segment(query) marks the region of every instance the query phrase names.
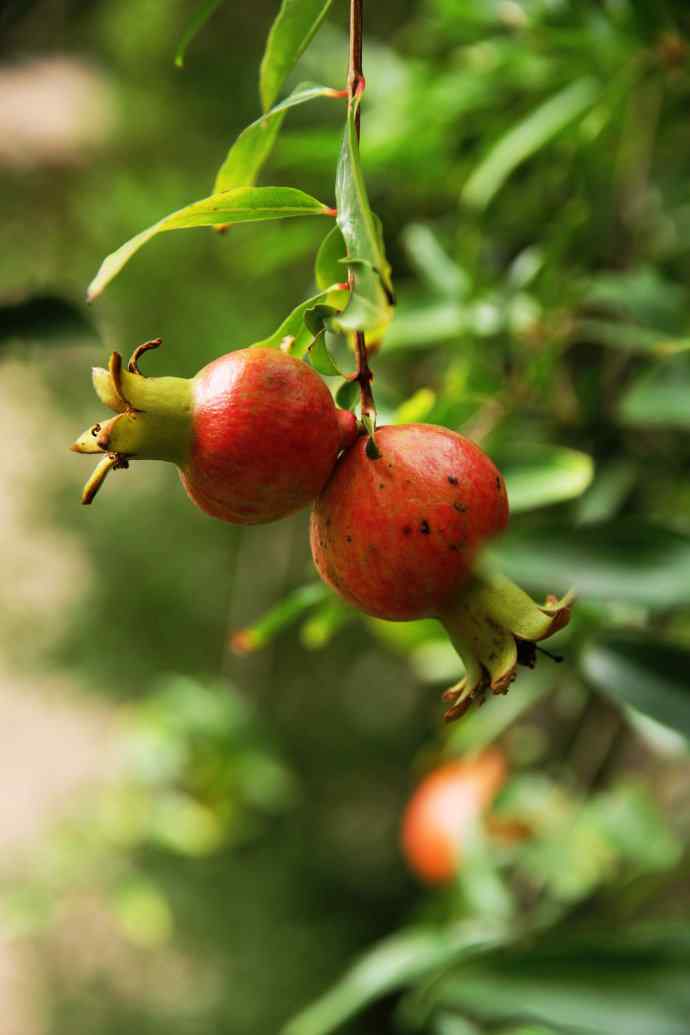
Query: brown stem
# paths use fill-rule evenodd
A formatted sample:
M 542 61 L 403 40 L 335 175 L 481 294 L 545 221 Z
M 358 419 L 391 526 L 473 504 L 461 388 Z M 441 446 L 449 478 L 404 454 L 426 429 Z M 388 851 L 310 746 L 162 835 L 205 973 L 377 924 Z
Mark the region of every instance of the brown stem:
M 363 90 L 365 81 L 362 68 L 363 45 L 363 0 L 350 0 L 349 66 L 348 71 L 348 104 L 351 109 Z M 375 424 L 376 409 L 371 386 L 373 376 L 368 364 L 368 356 L 364 332 L 356 332 L 356 348 L 357 370 L 354 380 L 358 382 L 360 389 L 361 411 L 362 417 L 370 417 Z M 358 103 L 355 116 L 355 129 L 358 143 L 360 138 L 360 107 Z M 351 267 L 348 277 L 349 287 L 353 287 L 355 275 Z

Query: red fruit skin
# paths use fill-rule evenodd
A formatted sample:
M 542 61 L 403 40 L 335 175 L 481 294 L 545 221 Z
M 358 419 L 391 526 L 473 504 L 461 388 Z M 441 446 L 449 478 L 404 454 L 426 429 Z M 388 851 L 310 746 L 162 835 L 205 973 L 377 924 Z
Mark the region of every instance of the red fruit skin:
M 450 762 L 433 771 L 419 785 L 407 805 L 403 819 L 401 837 L 403 853 L 410 868 L 424 881 L 431 884 L 445 883 L 452 880 L 462 860 L 462 845 L 483 812 L 492 802 L 507 777 L 504 755 L 497 749 L 489 749 L 475 759 Z
M 406 620 L 439 616 L 470 575 L 478 549 L 507 526 L 509 511 L 505 482 L 496 467 L 476 444 L 448 429 L 423 423 L 383 427 L 376 432 L 381 458 L 372 461 L 366 454 L 366 439 L 360 438 L 341 458 L 327 486 L 315 502 L 311 519 L 311 545 L 314 562 L 323 580 L 348 601 L 369 615 L 390 620 Z
M 338 453 L 353 442 L 357 432 L 354 414 L 336 408 L 328 388 L 315 371 L 301 360 L 273 349 L 251 348 L 226 354 L 203 368 L 194 379 L 193 396 L 192 441 L 188 459 L 180 475 L 190 498 L 203 510 L 214 517 L 240 524 L 265 523 L 297 511 L 317 496 L 333 469 Z

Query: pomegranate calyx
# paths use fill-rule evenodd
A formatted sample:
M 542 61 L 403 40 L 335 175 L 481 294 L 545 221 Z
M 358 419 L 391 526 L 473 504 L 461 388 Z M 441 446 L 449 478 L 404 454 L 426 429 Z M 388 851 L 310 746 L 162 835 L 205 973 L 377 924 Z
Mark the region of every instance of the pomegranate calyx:
M 71 447 L 73 451 L 86 454 L 105 454 L 84 487 L 81 500 L 85 504 L 91 503 L 111 470 L 127 468 L 130 459 L 163 459 L 179 464 L 184 462 L 191 440 L 192 382 L 186 379 L 173 377 L 147 378 L 139 371 L 138 360 L 143 353 L 160 345 L 160 339 L 155 339 L 137 347 L 130 358 L 128 369 L 124 369 L 120 353 L 112 352 L 107 368 L 94 368 L 91 374 L 95 390 L 102 403 L 115 412 L 115 416 L 93 425 L 80 435 Z
M 533 668 L 536 662 L 536 642 L 547 638 L 568 624 L 574 597 L 572 590 L 561 599 L 549 595 L 544 605 L 539 605 L 512 581 L 500 574 L 476 574 L 468 586 L 440 617 L 442 623 L 465 666 L 465 676 L 443 694 L 443 700 L 451 704 L 444 716 L 445 721 L 454 721 L 466 713 L 473 701 L 482 704 L 488 691 L 497 694 L 506 694 L 515 677 L 519 663 Z

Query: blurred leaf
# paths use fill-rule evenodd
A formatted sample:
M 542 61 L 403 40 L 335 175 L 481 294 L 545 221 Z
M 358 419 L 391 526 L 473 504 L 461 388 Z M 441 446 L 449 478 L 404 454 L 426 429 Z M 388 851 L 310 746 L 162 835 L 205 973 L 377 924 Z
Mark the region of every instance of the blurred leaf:
M 637 709 L 690 738 L 690 651 L 642 634 L 609 633 L 586 645 L 581 658 L 581 665 L 584 676 L 597 689 L 621 703 Z
M 268 110 L 274 102 L 284 81 L 318 30 L 330 7 L 331 0 L 282 0 L 280 10 L 270 29 L 260 68 L 260 94 L 264 111 Z
M 567 86 L 511 128 L 494 145 L 468 179 L 462 191 L 462 200 L 470 206 L 482 208 L 489 204 L 515 169 L 544 146 L 570 123 L 590 109 L 599 95 L 599 86 L 592 78 L 582 78 Z
M 632 864 L 639 870 L 657 871 L 670 868 L 679 862 L 683 846 L 673 834 L 667 821 L 650 793 L 643 785 L 628 784 L 618 786 L 591 799 L 586 806 L 587 816 L 613 847 L 621 859 Z
M 177 229 L 260 221 L 308 215 L 331 215 L 333 210 L 316 199 L 295 188 L 281 187 L 242 187 L 205 198 L 171 214 L 131 239 L 104 260 L 96 276 L 89 286 L 87 297 L 92 302 L 139 249 L 157 234 Z
M 551 524 L 504 535 L 495 551 L 507 573 L 518 582 L 536 590 L 559 593 L 573 586 L 584 597 L 601 600 L 617 600 L 663 609 L 690 603 L 690 540 L 679 534 L 627 518 L 598 525 L 572 528 Z
M 394 419 L 396 423 L 413 423 L 423 421 L 431 412 L 436 401 L 436 393 L 428 387 L 424 387 L 417 390 L 414 395 L 407 399 L 397 408 Z
M 689 960 L 687 938 L 664 937 L 664 930 L 635 938 L 635 931 L 617 935 L 615 941 L 603 932 L 592 933 L 587 941 L 569 939 L 562 931 L 530 950 L 505 952 L 481 962 L 468 962 L 451 975 L 441 976 L 427 998 L 437 1007 L 460 1009 L 481 1021 L 544 1024 L 566 1035 L 652 1035 L 686 1035 L 690 1004 L 690 985 L 687 980 Z
M 184 62 L 187 49 L 190 44 L 206 23 L 220 6 L 223 0 L 204 0 L 200 4 L 190 20 L 187 27 L 180 40 L 176 51 L 175 60 L 175 65 L 180 68 L 184 67 Z
M 308 609 L 323 602 L 329 595 L 329 589 L 321 582 L 313 582 L 297 588 L 292 591 L 275 605 L 251 626 L 237 631 L 231 637 L 232 648 L 241 654 L 260 649 L 268 644 L 275 635 L 298 618 Z
M 517 513 L 574 498 L 582 494 L 593 480 L 593 461 L 587 454 L 567 448 L 546 445 L 542 446 L 527 446 L 508 454 L 505 460 L 501 459 L 499 464 L 506 482 L 511 513 Z
M 413 304 L 404 302 L 396 307 L 392 322 L 386 333 L 386 350 L 435 346 L 461 335 L 467 330 L 468 322 L 465 312 L 459 304 L 452 302 L 433 302 L 426 301 Z
M 335 1030 L 369 1003 L 402 987 L 451 962 L 483 953 L 511 938 L 508 930 L 502 925 L 484 923 L 478 926 L 470 925 L 435 929 L 420 927 L 404 929 L 380 943 L 361 957 L 329 991 L 290 1022 L 283 1030 L 282 1035 L 324 1035 Z
M 654 427 L 674 427 L 686 430 L 690 428 L 690 364 L 687 357 L 683 355 L 674 360 L 658 364 L 639 376 L 625 393 L 620 403 L 619 412 L 620 419 L 627 424 Z
M 439 294 L 460 300 L 468 294 L 470 287 L 469 277 L 448 255 L 429 226 L 418 223 L 411 223 L 403 230 L 403 241 L 407 254 L 421 277 L 426 281 L 430 288 Z
M 254 185 L 263 165 L 270 154 L 280 129 L 285 113 L 291 108 L 315 99 L 333 96 L 334 92 L 331 88 L 311 83 L 302 83 L 286 98 L 244 129 L 234 142 L 217 174 L 213 190 L 214 194 L 240 187 Z
M 617 460 L 598 470 L 593 483 L 579 502 L 577 510 L 577 523 L 582 524 L 593 524 L 608 520 L 616 514 L 631 491 L 637 479 L 637 468 L 631 460 Z
M 348 109 L 346 125 L 336 175 L 337 222 L 346 245 L 348 264 L 354 275 L 350 298 L 342 314 L 333 324 L 335 329 L 343 331 L 382 331 L 391 319 L 392 286 L 379 223 L 370 209 L 361 163 L 355 123 L 359 102 L 358 98 Z
M 312 650 L 321 649 L 327 645 L 342 626 L 354 617 L 354 611 L 333 595 L 316 608 L 303 624 L 300 631 L 300 640 L 306 648 Z
M 574 330 L 575 337 L 593 343 L 634 352 L 649 353 L 659 356 L 668 356 L 690 350 L 690 338 L 674 338 L 663 332 L 635 324 L 599 319 L 588 318 L 577 321 Z
M 50 344 L 71 344 L 96 337 L 96 333 L 78 306 L 63 298 L 51 295 L 35 295 L 16 301 L 7 301 L 0 305 L 0 341 L 16 340 Z
M 174 925 L 169 903 L 155 884 L 142 878 L 129 881 L 117 890 L 112 904 L 114 912 L 127 938 L 136 945 L 148 949 L 159 947 L 169 941 L 172 934 Z
M 336 283 L 344 282 L 347 275 L 347 268 L 343 261 L 346 257 L 347 253 L 345 242 L 338 225 L 336 225 L 328 233 L 322 242 L 318 251 L 315 263 L 315 278 L 318 287 L 323 290 Z

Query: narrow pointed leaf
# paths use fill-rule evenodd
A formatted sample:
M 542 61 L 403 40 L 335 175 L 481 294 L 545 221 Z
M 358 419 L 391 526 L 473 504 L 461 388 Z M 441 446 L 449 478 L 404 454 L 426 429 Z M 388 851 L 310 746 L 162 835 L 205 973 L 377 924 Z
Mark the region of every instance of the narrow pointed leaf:
M 224 0 L 203 0 L 191 18 L 185 31 L 178 45 L 175 57 L 175 65 L 180 68 L 184 67 L 184 62 L 187 48 L 206 23 L 220 6 Z
M 336 177 L 337 223 L 346 244 L 348 264 L 354 269 L 354 285 L 349 302 L 341 316 L 334 323 L 335 328 L 345 332 L 383 330 L 391 318 L 392 285 L 389 266 L 385 254 L 380 225 L 370 208 L 361 165 L 355 122 L 358 102 L 349 108 Z
M 260 68 L 260 93 L 264 112 L 271 108 L 285 79 L 318 30 L 331 4 L 331 0 L 282 0 L 282 4 L 270 30 Z
M 582 78 L 564 88 L 511 128 L 493 147 L 468 179 L 462 192 L 462 200 L 474 207 L 483 208 L 492 200 L 515 169 L 524 161 L 533 155 L 569 124 L 590 109 L 599 94 L 598 84 L 592 78 Z
M 380 943 L 363 955 L 335 986 L 288 1024 L 281 1035 L 325 1035 L 338 1029 L 342 1024 L 368 1004 L 452 962 L 479 955 L 509 939 L 509 934 L 505 927 L 484 922 L 480 929 L 473 925 L 444 928 L 415 927 L 402 930 Z
M 611 633 L 586 644 L 581 660 L 581 666 L 584 676 L 594 687 L 623 704 L 631 706 L 690 738 L 690 651 L 675 644 L 670 644 L 642 634 Z
M 214 188 L 214 194 L 242 186 L 253 186 L 276 141 L 285 114 L 289 109 L 322 97 L 332 97 L 335 92 L 332 88 L 312 83 L 302 83 L 290 95 L 261 117 L 244 129 L 233 143 L 216 177 Z
M 205 198 L 167 216 L 128 241 L 104 260 L 96 276 L 89 287 L 87 295 L 89 302 L 96 298 L 136 252 L 155 236 L 161 233 L 177 229 L 277 219 L 305 215 L 330 215 L 333 211 L 321 202 L 300 190 L 286 187 L 242 187 Z

